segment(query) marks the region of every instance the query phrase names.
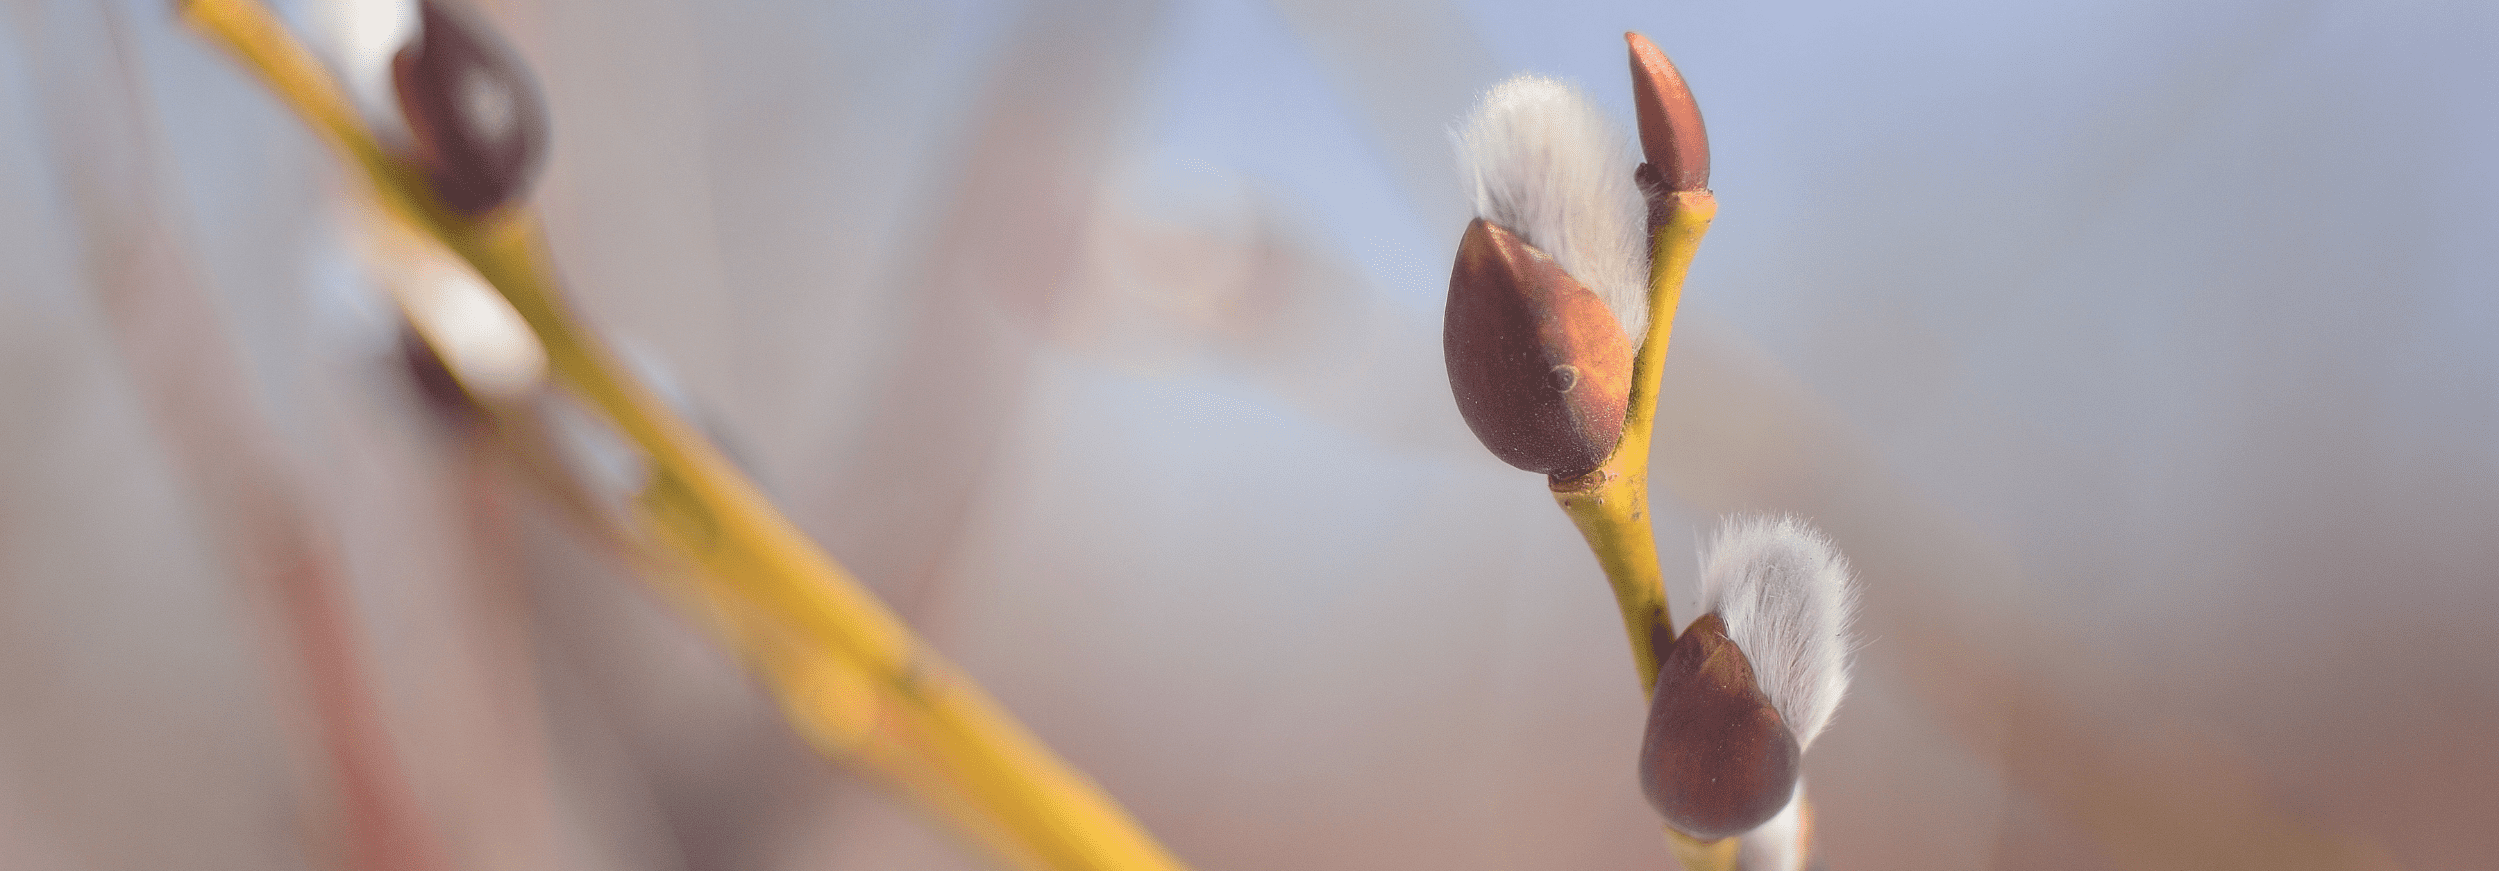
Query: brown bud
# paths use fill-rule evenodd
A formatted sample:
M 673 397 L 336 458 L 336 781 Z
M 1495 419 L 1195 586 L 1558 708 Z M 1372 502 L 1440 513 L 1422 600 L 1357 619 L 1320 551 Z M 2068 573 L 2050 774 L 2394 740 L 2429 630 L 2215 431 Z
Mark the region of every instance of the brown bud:
M 1708 190 L 1710 159 L 1706 132 L 1696 103 L 1686 83 L 1664 53 L 1639 33 L 1627 33 L 1639 135 L 1646 166 L 1644 174 L 1650 183 L 1660 186 L 1659 193 Z
M 1453 269 L 1445 321 L 1444 350 L 1452 388 L 1463 417 L 1477 436 L 1498 458 L 1525 470 L 1566 478 L 1592 470 L 1610 456 L 1621 435 L 1629 396 L 1632 348 L 1622 326 L 1601 299 L 1554 263 L 1550 256 L 1507 230 L 1477 218 L 1466 228 Z
M 1664 653 L 1641 752 L 1640 775 L 1646 795 L 1671 826 L 1698 839 L 1713 840 L 1749 832 L 1780 812 L 1795 792 L 1801 754 L 1798 742 L 1757 684 L 1754 671 L 1744 653 L 1726 636 L 1724 620 L 1714 613 L 1696 620 Z
M 417 36 L 394 57 L 393 81 L 417 147 L 417 156 L 442 204 L 464 214 L 481 214 L 519 198 L 535 176 L 546 152 L 547 124 L 543 99 L 516 53 L 485 23 L 449 0 L 420 0 L 421 26 Z

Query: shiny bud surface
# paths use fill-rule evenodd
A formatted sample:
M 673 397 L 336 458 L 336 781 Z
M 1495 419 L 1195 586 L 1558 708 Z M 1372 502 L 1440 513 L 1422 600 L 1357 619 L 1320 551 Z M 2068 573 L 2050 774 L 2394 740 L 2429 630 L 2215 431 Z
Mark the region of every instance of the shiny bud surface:
M 1549 255 L 1507 230 L 1477 218 L 1466 228 L 1453 269 L 1444 331 L 1444 350 L 1451 383 L 1461 414 L 1482 443 L 1499 458 L 1522 469 L 1566 478 L 1593 470 L 1611 455 L 1622 433 L 1629 395 L 1633 349 L 1618 320 L 1597 295 L 1562 270 Z
M 1778 814 L 1793 797 L 1800 772 L 1801 748 L 1758 684 L 1750 660 L 1726 635 L 1724 621 L 1714 613 L 1698 619 L 1664 653 L 1640 756 L 1640 777 L 1648 799 L 1671 826 L 1698 839 L 1713 840 L 1749 832 Z
M 1641 34 L 1627 33 L 1638 130 L 1644 161 L 1643 179 L 1657 188 L 1656 193 L 1708 190 L 1710 157 L 1706 131 L 1695 100 L 1679 72 L 1663 52 Z

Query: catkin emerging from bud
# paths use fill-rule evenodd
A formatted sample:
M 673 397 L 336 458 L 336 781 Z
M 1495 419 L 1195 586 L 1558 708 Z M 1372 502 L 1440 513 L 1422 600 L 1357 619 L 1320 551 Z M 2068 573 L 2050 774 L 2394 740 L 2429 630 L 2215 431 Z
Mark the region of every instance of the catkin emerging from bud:
M 1805 746 L 1809 746 L 1828 724 L 1849 685 L 1849 660 L 1854 644 L 1847 631 L 1855 609 L 1856 592 L 1849 564 L 1827 537 L 1794 517 L 1745 517 L 1723 522 L 1705 559 L 1701 577 L 1702 609 L 1725 618 L 1728 636 L 1750 656 L 1764 691 Z
M 1645 336 L 1649 316 L 1647 292 L 1649 257 L 1648 204 L 1632 173 L 1636 165 L 1627 139 L 1585 95 L 1569 84 L 1542 76 L 1520 75 L 1490 89 L 1455 135 L 1460 166 L 1478 217 L 1515 234 L 1552 257 L 1560 268 L 1603 299 L 1636 347 Z
M 1827 538 L 1794 518 L 1736 518 L 1724 523 L 1704 560 L 1701 580 L 1704 615 L 1663 651 L 1639 771 L 1648 796 L 1670 825 L 1697 838 L 1713 839 L 1743 834 L 1777 818 L 1799 790 L 1799 757 L 1828 723 L 1847 686 L 1854 590 L 1848 566 Z M 1796 832 L 1772 832 L 1752 849 L 1792 847 Z
M 1742 834 L 1775 817 L 1792 798 L 1801 769 L 1801 747 L 1763 691 L 1745 654 L 1725 633 L 1725 621 L 1713 613 L 1698 619 L 1664 653 L 1641 751 L 1640 776 L 1647 797 L 1671 827 L 1697 838 L 1711 840 Z

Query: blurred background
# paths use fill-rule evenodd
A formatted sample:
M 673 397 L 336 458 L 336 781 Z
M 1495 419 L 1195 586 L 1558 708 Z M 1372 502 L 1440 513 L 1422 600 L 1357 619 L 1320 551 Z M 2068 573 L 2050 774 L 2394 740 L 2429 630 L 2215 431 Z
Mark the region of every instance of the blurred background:
M 1464 213 L 1445 131 L 1483 88 L 1518 70 L 1573 78 L 1629 125 L 1622 31 L 1642 30 L 1677 60 L 1708 116 L 1722 211 L 1694 269 L 1666 378 L 1654 495 L 1662 555 L 1685 621 L 1697 540 L 1726 512 L 1792 512 L 1822 525 L 1858 565 L 1866 593 L 1856 690 L 1807 762 L 1832 869 L 2474 869 L 2499 848 L 2499 161 L 2499 8 L 2471 2 L 1847 3 L 1105 0 L 895 3 L 776 0 L 492 0 L 481 5 L 537 70 L 553 114 L 553 158 L 534 196 L 578 304 L 684 391 L 808 531 L 1199 869 L 1662 869 L 1673 864 L 1632 776 L 1643 711 L 1602 576 L 1538 478 L 1491 459 L 1460 422 L 1440 368 L 1439 307 Z M 738 667 L 414 385 L 343 166 L 261 89 L 154 0 L 6 0 L 0 58 L 0 867 L 35 869 L 924 869 L 984 867 L 982 859 L 801 745 Z M 363 55 L 334 8 L 293 0 L 282 11 L 343 64 Z

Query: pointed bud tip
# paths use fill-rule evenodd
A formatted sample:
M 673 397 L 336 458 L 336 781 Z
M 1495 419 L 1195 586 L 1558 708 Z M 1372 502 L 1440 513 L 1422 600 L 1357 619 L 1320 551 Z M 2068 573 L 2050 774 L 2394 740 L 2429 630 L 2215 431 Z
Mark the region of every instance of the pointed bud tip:
M 1499 458 L 1524 470 L 1565 477 L 1591 471 L 1609 457 L 1620 439 L 1629 398 L 1632 349 L 1624 331 L 1602 299 L 1564 271 L 1549 255 L 1500 226 L 1478 218 L 1469 224 L 1453 266 L 1444 337 L 1444 351 L 1453 393 L 1470 430 Z
M 1801 747 L 1756 682 L 1750 659 L 1727 637 L 1723 620 L 1714 613 L 1696 620 L 1663 655 L 1641 753 L 1640 774 L 1646 796 L 1671 826 L 1698 839 L 1711 840 L 1744 834 L 1776 816 L 1793 797 L 1801 768 Z
M 1626 32 L 1642 153 L 1663 192 L 1708 190 L 1710 159 L 1706 132 L 1697 104 L 1681 75 L 1665 54 L 1640 33 Z

